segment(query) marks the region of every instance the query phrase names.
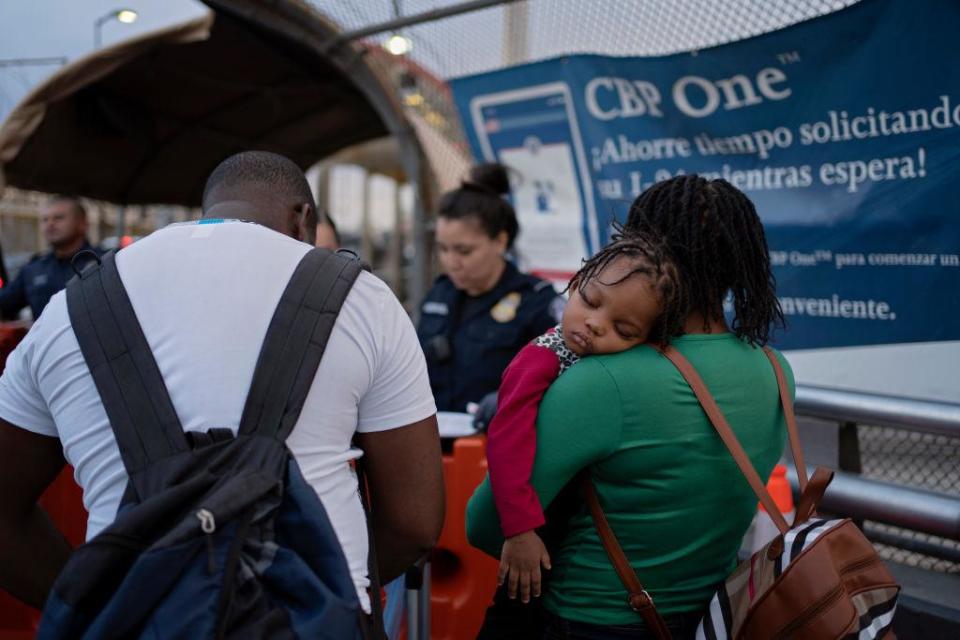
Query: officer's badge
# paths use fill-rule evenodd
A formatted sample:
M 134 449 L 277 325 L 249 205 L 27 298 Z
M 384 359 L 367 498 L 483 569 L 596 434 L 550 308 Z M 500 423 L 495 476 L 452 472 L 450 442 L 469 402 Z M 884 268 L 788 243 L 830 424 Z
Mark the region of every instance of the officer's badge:
M 496 322 L 505 323 L 512 321 L 516 317 L 522 296 L 516 292 L 511 292 L 501 299 L 491 310 L 490 315 Z

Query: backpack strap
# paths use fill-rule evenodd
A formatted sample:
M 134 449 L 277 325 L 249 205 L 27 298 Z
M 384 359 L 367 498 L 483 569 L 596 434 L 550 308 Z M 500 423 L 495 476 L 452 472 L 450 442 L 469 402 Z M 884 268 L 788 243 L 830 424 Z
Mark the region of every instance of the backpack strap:
M 667 346 L 660 350 L 676 367 L 694 392 L 704 411 L 741 471 L 781 534 L 786 534 L 790 527 L 767 490 L 763 482 L 719 407 L 700 376 L 689 361 L 672 346 Z M 781 403 L 784 396 L 781 390 Z
M 805 492 L 808 481 L 808 476 L 801 447 L 792 399 L 782 366 L 771 348 L 766 346 L 762 349 L 770 361 L 776 375 L 781 402 L 782 409 L 784 413 L 788 436 L 795 467 L 797 471 L 801 493 Z
M 238 435 L 262 435 L 285 441 L 298 419 L 306 397 L 312 384 L 340 309 L 361 270 L 359 261 L 322 249 L 312 249 L 300 261 L 278 303 L 261 349 L 239 426 Z
M 66 288 L 67 306 L 72 327 L 99 394 L 118 444 L 125 468 L 131 477 L 152 462 L 189 448 L 180 422 L 156 362 L 138 321 L 117 269 L 115 252 L 108 252 L 97 264 L 92 262 L 79 277 L 72 279 Z
M 270 323 L 258 359 L 237 434 L 265 436 L 285 441 L 296 424 L 326 348 L 328 340 L 343 304 L 362 268 L 358 258 L 315 248 L 302 258 L 281 297 Z M 368 560 L 371 584 L 370 595 L 372 614 L 370 619 L 360 610 L 359 624 L 364 636 L 376 640 L 386 637 L 383 628 L 379 581 L 365 475 L 362 462 L 357 460 L 357 479 L 369 537 Z
M 381 598 L 382 585 L 380 580 L 378 560 L 375 544 L 372 520 L 372 511 L 366 472 L 366 465 L 363 458 L 358 458 L 355 464 L 360 499 L 364 512 L 368 537 L 368 576 L 370 583 L 368 590 L 371 606 L 371 615 L 368 621 L 361 608 L 361 623 L 366 630 L 370 640 L 386 640 L 387 636 L 384 626 L 383 609 Z
M 627 603 L 632 609 L 640 614 L 649 630 L 653 632 L 659 640 L 671 640 L 672 636 L 664 620 L 657 610 L 652 598 L 643 586 L 620 545 L 604 513 L 588 471 L 584 470 L 580 477 L 580 481 L 589 509 L 602 544 L 618 576 L 628 592 Z

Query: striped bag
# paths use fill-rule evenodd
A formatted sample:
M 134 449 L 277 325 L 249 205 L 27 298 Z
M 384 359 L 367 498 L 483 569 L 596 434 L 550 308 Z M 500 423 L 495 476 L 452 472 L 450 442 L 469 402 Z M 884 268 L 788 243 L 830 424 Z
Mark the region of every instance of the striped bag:
M 816 519 L 815 511 L 834 473 L 819 467 L 808 481 L 801 450 L 791 398 L 780 363 L 770 349 L 764 350 L 774 368 L 801 490 L 792 527 L 784 519 L 722 413 L 697 372 L 679 352 L 669 346 L 661 351 L 681 372 L 740 469 L 781 533 L 735 569 L 712 599 L 695 637 L 699 640 L 740 639 L 869 640 L 893 636 L 891 627 L 900 589 L 870 543 L 850 519 Z M 672 638 L 649 593 L 644 589 L 609 526 L 589 477 L 584 475 L 583 488 L 602 543 L 628 593 L 627 602 L 662 640 Z

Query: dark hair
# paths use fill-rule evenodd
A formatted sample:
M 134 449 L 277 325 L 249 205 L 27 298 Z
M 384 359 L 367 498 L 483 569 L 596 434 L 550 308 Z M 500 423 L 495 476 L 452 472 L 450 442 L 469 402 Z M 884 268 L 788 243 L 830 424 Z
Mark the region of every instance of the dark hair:
M 492 240 L 501 232 L 506 232 L 508 249 L 512 246 L 519 232 L 519 226 L 514 208 L 503 196 L 510 191 L 509 177 L 505 166 L 494 163 L 477 165 L 471 169 L 468 180 L 463 181 L 460 188 L 446 193 L 441 197 L 437 214 L 442 218 L 453 219 L 475 218 L 483 230 Z
M 772 327 L 786 325 L 775 291 L 776 287 L 770 265 L 768 248 L 762 223 L 753 204 L 745 194 L 724 180 L 709 181 L 697 175 L 684 175 L 658 183 L 641 193 L 630 208 L 626 229 L 654 234 L 665 242 L 679 272 L 687 306 L 685 315 L 696 312 L 702 315 L 705 323 L 722 320 L 724 298 L 732 292 L 734 316 L 732 329 L 737 336 L 755 345 L 768 343 Z
M 328 211 L 325 210 L 320 213 L 318 220 L 318 225 L 325 224 L 330 227 L 330 228 L 333 233 L 334 239 L 337 244 L 341 244 L 341 240 L 339 232 L 333 220 Z
M 664 243 L 647 233 L 627 231 L 615 223 L 611 241 L 595 255 L 584 261 L 581 267 L 570 280 L 567 290 L 574 289 L 580 291 L 593 280 L 598 278 L 605 268 L 618 258 L 624 257 L 635 260 L 635 266 L 618 280 L 609 282 L 601 281 L 605 285 L 616 285 L 635 275 L 644 275 L 650 278 L 660 298 L 660 314 L 648 337 L 649 341 L 665 345 L 673 337 L 681 334 L 685 315 L 686 304 L 683 289 L 679 285 L 678 273 Z
M 63 194 L 57 194 L 50 199 L 49 204 L 68 203 L 72 206 L 75 216 L 84 219 L 88 216 L 85 208 L 81 201 L 77 197 Z
M 219 164 L 210 175 L 205 185 L 201 205 L 205 209 L 213 203 L 209 201 L 215 190 L 232 189 L 248 193 L 253 192 L 273 193 L 296 199 L 301 202 L 314 203 L 312 192 L 303 172 L 297 164 L 282 155 L 263 151 L 246 151 L 230 156 Z

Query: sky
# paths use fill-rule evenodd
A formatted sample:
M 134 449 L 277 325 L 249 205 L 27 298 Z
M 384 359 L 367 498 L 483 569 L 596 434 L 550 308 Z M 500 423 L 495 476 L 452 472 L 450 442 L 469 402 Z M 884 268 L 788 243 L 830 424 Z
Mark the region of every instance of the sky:
M 516 32 L 505 28 L 510 15 L 529 25 L 520 59 L 542 59 L 572 52 L 591 52 L 612 55 L 654 55 L 696 49 L 769 30 L 849 4 L 857 0 L 589 0 L 530 0 L 512 5 L 510 10 L 498 6 L 404 30 L 414 43 L 412 58 L 440 77 L 447 78 L 491 70 L 507 62 L 506 42 L 517 48 Z M 196 0 L 0 0 L 0 59 L 66 57 L 71 61 L 93 50 L 95 20 L 122 7 L 138 11 L 138 21 L 129 25 L 113 20 L 102 25 L 102 46 L 203 15 L 207 7 Z M 405 16 L 459 3 L 463 0 L 309 0 L 347 31 L 391 19 L 395 7 Z M 4 118 L 33 86 L 55 71 L 59 66 L 5 67 L 0 61 L 0 119 Z M 389 33 L 374 36 L 374 40 L 387 40 Z
M 0 120 L 7 114 L 33 86 L 57 70 L 59 65 L 17 67 L 2 66 L 2 62 L 11 59 L 65 57 L 71 61 L 92 51 L 94 46 L 94 25 L 97 19 L 117 9 L 128 8 L 138 12 L 138 20 L 132 24 L 123 24 L 115 20 L 104 23 L 101 30 L 102 45 L 107 46 L 136 35 L 200 16 L 208 9 L 196 0 L 0 0 Z

